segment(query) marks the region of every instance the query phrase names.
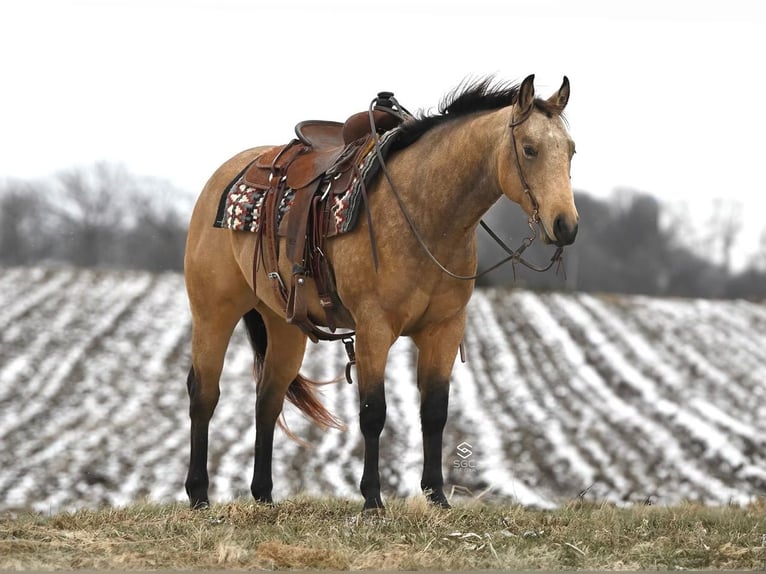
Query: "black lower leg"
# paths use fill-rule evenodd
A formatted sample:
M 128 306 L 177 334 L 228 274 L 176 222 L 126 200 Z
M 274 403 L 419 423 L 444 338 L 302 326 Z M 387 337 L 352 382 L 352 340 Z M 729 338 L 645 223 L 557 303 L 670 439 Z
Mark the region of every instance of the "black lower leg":
M 363 396 L 360 396 L 360 425 L 365 444 L 364 465 L 363 474 L 360 485 L 361 492 L 365 499 L 364 510 L 384 508 L 381 496 L 379 469 L 379 439 L 386 420 L 386 403 L 383 383 L 381 382 Z
M 282 410 L 284 393 L 274 393 L 269 386 L 265 385 L 260 388 L 256 403 L 255 414 L 256 430 L 254 472 L 251 487 L 251 493 L 256 501 L 271 503 L 273 486 L 272 469 L 273 444 L 276 422 Z
M 442 471 L 442 437 L 447 418 L 448 406 L 448 383 L 430 386 L 426 391 L 422 391 L 420 416 L 423 436 L 424 463 L 421 487 L 432 503 L 445 507 L 450 507 L 443 491 L 444 481 Z
M 273 485 L 272 472 L 272 464 L 273 440 L 274 430 L 262 429 L 257 428 L 256 433 L 255 454 L 254 473 L 251 485 L 251 492 L 255 500 L 260 502 L 269 503 L 273 503 L 272 494 Z
M 209 405 L 205 405 L 199 391 L 199 385 L 193 367 L 189 373 L 187 380 L 187 387 L 190 399 L 191 436 L 189 465 L 185 484 L 185 489 L 189 498 L 191 508 L 205 508 L 209 506 L 208 491 L 209 482 L 207 469 L 208 435 L 209 422 L 212 412 Z
M 189 466 L 187 476 L 185 483 L 185 489 L 189 498 L 190 503 L 190 507 L 194 509 L 205 508 L 209 506 L 208 490 L 209 482 L 206 464 L 207 455 L 208 425 L 196 425 L 192 422 L 191 439 L 191 452 Z

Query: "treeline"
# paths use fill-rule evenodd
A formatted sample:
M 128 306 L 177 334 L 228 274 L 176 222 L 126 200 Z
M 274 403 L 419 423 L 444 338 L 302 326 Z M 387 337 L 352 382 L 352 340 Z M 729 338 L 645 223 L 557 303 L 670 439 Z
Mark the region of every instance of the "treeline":
M 168 270 L 181 270 L 187 224 L 196 193 L 180 191 L 166 181 L 133 175 L 119 165 L 97 164 L 93 167 L 68 170 L 45 181 L 10 180 L 0 183 L 0 265 L 69 264 L 76 266 Z M 557 272 L 535 273 L 522 266 L 505 265 L 479 281 L 483 285 L 518 284 L 540 289 L 561 289 L 674 296 L 766 298 L 766 236 L 743 270 L 733 271 L 731 261 L 740 218 L 731 205 L 720 205 L 703 234 L 696 233 L 694 246 L 684 234 L 690 228 L 689 223 L 676 218 L 651 195 L 622 190 L 607 202 L 579 192 L 576 199 L 581 219 L 577 242 L 565 250 L 564 264 Z M 486 220 L 514 248 L 531 232 L 519 207 L 502 200 L 489 213 Z M 506 254 L 480 230 L 480 268 L 485 268 Z M 538 241 L 524 254 L 537 263 L 545 263 L 555 249 Z
M 101 163 L 89 168 L 71 169 L 45 181 L 8 181 L 0 185 L 0 265 L 71 264 L 76 266 L 144 269 L 156 271 L 182 269 L 187 223 L 194 198 L 189 193 L 179 191 L 166 181 L 132 175 L 123 166 Z

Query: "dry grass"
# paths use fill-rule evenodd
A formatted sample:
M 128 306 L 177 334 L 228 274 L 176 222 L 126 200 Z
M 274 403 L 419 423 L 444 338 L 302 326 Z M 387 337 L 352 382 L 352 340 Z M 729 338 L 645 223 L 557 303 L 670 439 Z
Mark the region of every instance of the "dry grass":
M 463 503 L 448 511 L 429 507 L 421 499 L 389 501 L 386 514 L 360 514 L 358 501 L 301 497 L 270 506 L 244 501 L 214 506 L 206 511 L 191 511 L 181 506 L 137 505 L 122 509 L 107 509 L 46 516 L 32 514 L 0 517 L 0 569 L 127 569 L 142 570 L 165 569 L 381 569 L 402 570 L 483 569 L 758 569 L 766 566 L 766 501 L 762 500 L 747 507 L 706 507 L 689 503 L 674 508 L 643 506 L 628 508 L 577 502 L 553 511 L 533 510 L 516 506 Z

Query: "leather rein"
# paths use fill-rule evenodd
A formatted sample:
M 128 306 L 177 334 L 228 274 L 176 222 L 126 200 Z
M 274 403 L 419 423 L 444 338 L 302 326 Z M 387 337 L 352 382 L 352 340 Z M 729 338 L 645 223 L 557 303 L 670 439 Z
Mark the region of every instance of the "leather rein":
M 563 247 L 558 247 L 546 266 L 538 266 L 528 261 L 522 257 L 523 252 L 533 243 L 537 236 L 535 225 L 540 223 L 539 214 L 539 204 L 528 183 L 523 173 L 516 143 L 515 128 L 524 123 L 531 115 L 534 106 L 533 102 L 517 120 L 514 109 L 510 122 L 511 140 L 516 168 L 523 187 L 524 194 L 528 196 L 532 205 L 532 212 L 528 219 L 528 225 L 531 231 L 531 235 L 523 239 L 522 243 L 516 250 L 510 247 L 481 219 L 480 224 L 488 234 L 508 255 L 486 269 L 473 275 L 461 275 L 454 273 L 445 267 L 435 256 L 429 248 L 406 207 L 398 192 L 386 165 L 380 145 L 374 118 L 373 109 L 379 98 L 375 97 L 371 102 L 369 108 L 369 117 L 376 152 L 380 166 L 387 180 L 399 207 L 412 232 L 422 249 L 439 269 L 450 277 L 461 280 L 475 280 L 493 271 L 508 262 L 512 262 L 515 277 L 515 264 L 521 264 L 530 269 L 537 272 L 545 272 L 558 262 L 560 266 L 562 262 Z M 398 107 L 402 109 L 400 105 L 391 98 Z

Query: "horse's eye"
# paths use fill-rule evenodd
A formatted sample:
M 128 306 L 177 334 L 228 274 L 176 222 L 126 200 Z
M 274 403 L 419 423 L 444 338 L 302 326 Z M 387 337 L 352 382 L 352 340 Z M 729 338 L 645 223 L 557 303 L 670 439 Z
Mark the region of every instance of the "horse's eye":
M 523 149 L 525 156 L 529 158 L 533 158 L 537 156 L 538 154 L 537 150 L 531 145 L 527 144 L 523 145 Z

